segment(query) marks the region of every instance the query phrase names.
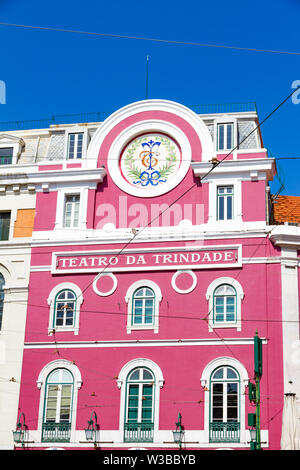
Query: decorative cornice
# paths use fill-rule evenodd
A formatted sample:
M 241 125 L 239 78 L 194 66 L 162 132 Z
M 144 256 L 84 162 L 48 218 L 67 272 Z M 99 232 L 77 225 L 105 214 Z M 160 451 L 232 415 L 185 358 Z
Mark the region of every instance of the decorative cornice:
M 230 175 L 232 178 L 240 175 L 243 177 L 247 176 L 250 180 L 263 178 L 264 179 L 272 180 L 276 172 L 275 164 L 275 160 L 271 158 L 260 158 L 256 159 L 248 158 L 250 159 L 236 160 L 225 160 L 215 166 L 212 172 L 205 178 L 205 183 L 216 177 Z M 208 162 L 192 162 L 191 165 L 196 177 L 202 178 L 213 168 L 213 164 Z

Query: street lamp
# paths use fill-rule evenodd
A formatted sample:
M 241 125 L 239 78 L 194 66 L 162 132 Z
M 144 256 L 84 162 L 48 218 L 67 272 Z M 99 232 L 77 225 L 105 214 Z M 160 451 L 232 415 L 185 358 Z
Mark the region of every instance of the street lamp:
M 181 449 L 183 439 L 184 435 L 184 429 L 182 425 L 181 420 L 182 417 L 180 413 L 178 415 L 178 420 L 176 424 L 176 429 L 173 433 L 174 442 L 178 444 L 179 444 L 179 449 Z
M 251 428 L 250 430 L 249 428 L 250 434 L 250 440 L 251 438 L 250 446 L 250 450 L 256 450 L 256 428 Z
M 256 441 L 257 436 L 256 421 L 256 417 L 255 413 L 249 413 L 248 416 L 248 423 L 250 435 L 250 450 L 256 450 L 257 446 L 257 439 Z
M 96 448 L 96 440 L 98 427 L 97 420 L 97 416 L 94 410 L 91 414 L 90 420 L 88 422 L 88 427 L 86 428 L 85 429 L 86 440 L 90 441 L 94 441 L 94 445 Z M 94 421 L 92 418 L 93 414 L 94 416 Z
M 15 443 L 21 443 L 23 448 L 24 448 L 24 441 L 26 429 L 27 427 L 25 423 L 25 417 L 24 413 L 20 413 L 18 420 L 18 422 L 16 426 L 16 430 L 11 432 L 13 432 L 13 438 Z M 23 416 L 23 423 L 21 423 L 21 419 Z

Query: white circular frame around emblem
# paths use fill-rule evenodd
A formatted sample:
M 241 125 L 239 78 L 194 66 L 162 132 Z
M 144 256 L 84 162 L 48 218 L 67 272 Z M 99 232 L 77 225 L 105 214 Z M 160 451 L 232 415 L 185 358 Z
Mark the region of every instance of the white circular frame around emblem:
M 174 290 L 179 293 L 182 294 L 186 294 L 192 292 L 195 288 L 197 284 L 197 277 L 195 273 L 191 270 L 179 270 L 173 275 L 171 283 Z M 188 287 L 190 288 L 184 290 L 177 287 L 176 282 L 177 277 L 181 275 L 182 274 L 189 274 L 191 277 L 193 281 L 191 287 Z
M 95 293 L 100 296 L 108 296 L 110 295 L 116 290 L 118 282 L 116 277 L 113 273 L 107 272 L 105 273 L 99 273 L 95 278 L 93 282 L 93 288 Z M 97 283 L 101 277 L 103 277 L 106 276 L 110 277 L 113 281 L 113 286 L 111 290 L 107 292 L 103 292 L 98 289 L 97 284 Z
M 109 174 L 116 185 L 122 190 L 127 193 L 137 197 L 143 197 L 147 198 L 159 196 L 168 192 L 177 186 L 183 179 L 186 175 L 190 167 L 192 152 L 190 143 L 187 137 L 181 129 L 169 122 L 157 120 L 140 121 L 127 128 L 116 137 L 110 148 L 107 161 Z M 124 179 L 120 167 L 120 159 L 123 151 L 129 143 L 141 135 L 154 134 L 164 134 L 177 143 L 181 153 L 181 163 L 176 174 L 162 185 L 142 187 L 134 186 Z

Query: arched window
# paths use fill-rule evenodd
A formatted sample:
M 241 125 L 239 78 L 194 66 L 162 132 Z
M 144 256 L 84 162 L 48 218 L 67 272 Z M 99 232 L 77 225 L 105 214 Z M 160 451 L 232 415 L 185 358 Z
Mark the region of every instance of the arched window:
M 162 372 L 159 366 L 154 362 L 148 359 L 142 358 L 131 360 L 124 365 L 119 373 L 117 380 L 117 386 L 121 389 L 120 406 L 120 436 L 122 435 L 125 442 L 154 442 L 158 439 L 159 419 L 160 390 L 163 386 L 164 380 Z
M 214 292 L 213 299 L 214 306 L 213 313 L 213 323 L 226 322 L 233 323 L 237 321 L 236 310 L 236 291 L 231 285 L 223 284 L 216 288 Z
M 151 288 L 147 287 L 137 288 L 133 295 L 132 308 L 132 325 L 153 325 L 154 321 L 155 311 L 155 296 L 154 292 Z
M 125 414 L 124 437 L 125 442 L 153 442 L 154 414 L 154 399 L 155 379 L 151 370 L 144 367 L 134 368 L 128 375 L 126 382 L 126 401 Z
M 76 295 L 72 290 L 66 289 L 61 291 L 56 295 L 55 300 L 54 313 L 53 324 L 53 328 L 60 326 L 71 326 L 71 327 L 75 325 L 76 307 Z
M 3 289 L 5 282 L 5 280 L 2 274 L 0 272 L 0 331 L 2 327 L 2 324 L 3 310 L 4 304 L 4 289 Z
M 131 333 L 132 330 L 145 329 L 153 329 L 154 333 L 158 333 L 159 323 L 159 304 L 162 299 L 161 291 L 158 285 L 152 281 L 147 279 L 137 281 L 130 286 L 126 294 L 125 299 L 128 305 L 127 333 Z
M 42 442 L 68 442 L 70 438 L 72 412 L 72 401 L 74 385 L 74 380 L 73 376 L 69 370 L 63 368 L 59 368 L 52 371 L 47 377 L 46 381 L 44 405 L 42 432 Z
M 214 280 L 208 287 L 206 293 L 206 298 L 208 301 L 208 320 L 209 330 L 211 331 L 215 328 L 235 328 L 240 332 L 242 325 L 242 300 L 244 297 L 244 293 L 241 285 L 236 279 L 228 277 L 222 277 Z
M 210 382 L 210 429 L 209 438 L 210 442 L 239 442 L 240 436 L 240 419 L 239 412 L 240 380 L 237 372 L 234 368 L 226 366 L 217 368 L 211 375 Z
M 237 372 L 232 367 L 220 367 L 211 375 L 211 389 L 212 393 L 211 410 L 212 422 L 238 422 L 238 396 L 239 380 Z
M 48 331 L 50 335 L 55 329 L 55 332 L 66 331 L 73 331 L 75 335 L 79 333 L 79 322 L 80 306 L 83 301 L 82 293 L 80 289 L 76 284 L 69 282 L 64 282 L 54 287 L 50 293 L 48 299 L 48 303 L 50 306 L 50 310 Z

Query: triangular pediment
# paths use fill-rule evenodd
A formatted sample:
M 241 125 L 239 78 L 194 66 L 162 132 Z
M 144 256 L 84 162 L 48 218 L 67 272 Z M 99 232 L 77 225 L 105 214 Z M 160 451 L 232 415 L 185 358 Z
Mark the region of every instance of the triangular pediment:
M 22 147 L 24 144 L 24 142 L 22 138 L 16 136 L 3 133 L 1 134 L 0 135 L 0 143 L 7 141 L 13 144 L 14 142 L 15 144 L 17 143 L 21 145 Z

